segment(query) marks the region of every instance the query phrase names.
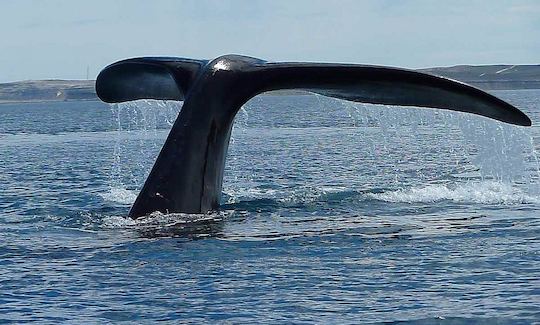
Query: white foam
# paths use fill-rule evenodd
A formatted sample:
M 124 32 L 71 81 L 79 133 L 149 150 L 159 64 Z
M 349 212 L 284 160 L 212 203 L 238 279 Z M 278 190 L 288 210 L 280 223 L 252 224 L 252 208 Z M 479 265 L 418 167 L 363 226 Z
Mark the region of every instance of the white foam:
M 101 227 L 105 229 L 110 229 L 127 228 L 133 226 L 137 224 L 135 220 L 128 218 L 120 216 L 108 216 L 103 218 Z
M 192 214 L 176 213 L 166 214 L 158 212 L 154 212 L 149 215 L 133 220 L 133 219 L 121 216 L 108 216 L 104 218 L 101 223 L 101 227 L 105 229 L 136 229 L 140 230 L 145 229 L 156 229 L 154 230 L 165 229 L 171 227 L 176 227 L 189 226 L 204 223 L 209 223 L 221 221 L 227 217 L 230 213 L 225 211 L 219 211 L 206 214 Z
M 134 191 L 119 187 L 111 187 L 108 192 L 105 193 L 101 193 L 100 196 L 105 200 L 117 203 L 124 204 L 132 204 L 135 200 L 138 194 Z
M 447 200 L 466 203 L 495 204 L 506 204 L 510 205 L 517 204 L 528 204 L 526 203 L 540 204 L 540 196 L 536 196 L 526 193 L 512 184 L 508 183 L 489 181 L 482 182 L 472 182 L 461 184 L 450 185 L 446 184 L 432 184 L 419 187 L 415 187 L 380 193 L 372 193 L 367 195 L 381 201 L 400 203 L 426 203 Z
M 197 213 L 198 214 L 178 213 L 167 213 L 167 214 L 156 211 L 147 216 L 142 217 L 135 220 L 135 223 L 140 226 L 167 226 L 181 224 L 187 224 L 205 221 L 214 221 L 223 219 L 227 213 L 225 212 Z

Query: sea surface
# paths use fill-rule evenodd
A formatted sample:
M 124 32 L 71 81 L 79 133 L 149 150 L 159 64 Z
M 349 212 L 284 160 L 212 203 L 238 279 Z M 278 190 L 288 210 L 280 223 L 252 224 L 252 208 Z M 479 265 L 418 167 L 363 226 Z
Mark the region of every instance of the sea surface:
M 524 110 L 533 120 L 533 128 L 512 126 L 469 114 L 439 110 L 355 104 L 313 95 L 257 96 L 237 114 L 226 167 L 221 210 L 207 215 L 155 214 L 133 222 L 125 218 L 182 104 L 162 101 L 141 101 L 111 106 L 98 102 L 25 103 L 0 105 L 0 323 L 23 323 L 36 320 L 39 324 L 175 323 L 280 324 L 298 323 L 347 324 L 393 322 L 420 324 L 528 324 L 540 321 L 540 90 L 496 91 L 494 94 Z

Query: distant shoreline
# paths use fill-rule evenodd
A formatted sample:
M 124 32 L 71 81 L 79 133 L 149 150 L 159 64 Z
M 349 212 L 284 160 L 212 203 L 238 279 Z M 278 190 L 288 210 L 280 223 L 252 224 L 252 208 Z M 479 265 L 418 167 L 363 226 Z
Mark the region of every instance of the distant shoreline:
M 35 104 L 46 103 L 57 102 L 55 103 L 64 102 L 68 103 L 71 102 L 78 102 L 82 101 L 87 102 L 100 102 L 102 101 L 98 98 L 94 98 L 96 99 L 78 99 L 62 100 L 46 99 L 24 100 L 0 100 L 0 105 L 7 104 Z
M 461 65 L 460 66 L 419 69 L 417 71 L 440 76 L 464 82 L 487 91 L 500 90 L 540 89 L 540 65 L 485 65 L 481 66 Z M 0 104 L 31 103 L 58 102 L 85 101 L 99 101 L 94 88 L 95 80 L 32 80 L 6 83 L 0 83 Z M 300 91 L 281 90 L 267 95 L 282 95 L 301 94 Z

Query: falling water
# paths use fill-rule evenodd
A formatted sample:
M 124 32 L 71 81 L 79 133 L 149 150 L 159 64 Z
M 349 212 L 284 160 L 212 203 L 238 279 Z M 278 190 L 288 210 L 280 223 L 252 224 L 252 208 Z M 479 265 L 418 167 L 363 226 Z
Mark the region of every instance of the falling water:
M 378 169 L 381 177 L 371 181 L 372 185 L 392 180 L 394 192 L 374 195 L 379 199 L 396 201 L 395 193 L 402 194 L 404 201 L 414 200 L 410 197 L 418 194 L 418 200 L 430 199 L 426 193 L 432 193 L 431 199 L 443 198 L 456 200 L 467 193 L 473 196 L 483 195 L 504 197 L 504 193 L 514 193 L 516 185 L 528 195 L 538 195 L 540 174 L 538 160 L 530 129 L 509 125 L 470 114 L 438 110 L 351 103 L 316 95 L 302 96 L 270 96 L 257 96 L 246 104 L 237 115 L 231 139 L 227 170 L 233 168 L 225 177 L 226 202 L 237 202 L 246 190 L 226 186 L 231 177 L 251 194 L 257 193 L 257 181 L 262 176 L 252 171 L 234 172 L 237 159 L 245 159 L 237 139 L 242 139 L 251 128 L 337 128 L 335 137 L 340 137 L 342 131 L 351 130 L 358 140 L 351 138 L 350 148 L 363 147 L 356 150 L 358 163 L 379 164 Z M 110 106 L 117 127 L 113 166 L 111 174 L 111 194 L 118 202 L 131 203 L 144 181 L 183 103 L 171 101 L 141 100 Z M 297 187 L 293 193 L 285 190 L 280 200 L 290 200 L 290 195 L 297 195 Z M 294 163 L 309 165 L 300 154 L 298 159 L 288 160 Z M 264 190 L 266 194 L 279 195 L 276 190 Z M 316 180 L 313 185 L 329 188 Z M 296 102 L 296 97 L 305 97 L 301 103 Z M 307 109 L 294 106 L 309 104 Z M 284 149 L 283 156 L 293 152 Z M 304 194 L 300 196 L 305 199 L 312 194 Z M 291 165 L 282 168 L 297 168 Z M 320 174 L 323 179 L 329 175 Z
M 539 202 L 540 167 L 531 129 L 507 124 L 471 114 L 427 109 L 380 106 L 341 102 L 347 109 L 356 126 L 377 126 L 384 147 L 390 146 L 392 150 L 399 150 L 399 146 L 390 142 L 405 143 L 406 147 L 417 146 L 419 150 L 415 152 L 418 159 L 416 166 L 427 166 L 435 163 L 434 174 L 425 175 L 421 173 L 416 176 L 426 183 L 404 191 L 403 186 L 398 185 L 398 191 L 374 196 L 388 200 L 400 200 L 400 195 L 404 202 L 428 200 L 450 199 L 455 201 L 466 200 L 479 203 L 506 203 L 510 202 L 523 203 L 528 201 Z M 450 175 L 445 175 L 445 169 L 453 164 L 455 168 Z M 396 165 L 402 164 L 404 159 L 400 158 L 395 161 Z M 434 148 L 437 152 L 428 152 Z M 402 175 L 396 174 L 396 180 Z
M 111 189 L 108 198 L 119 203 L 131 204 L 135 198 L 136 193 L 144 182 L 157 155 L 163 144 L 169 129 L 171 128 L 182 106 L 182 102 L 157 100 L 139 100 L 117 104 L 110 105 L 116 128 L 113 165 L 109 176 Z

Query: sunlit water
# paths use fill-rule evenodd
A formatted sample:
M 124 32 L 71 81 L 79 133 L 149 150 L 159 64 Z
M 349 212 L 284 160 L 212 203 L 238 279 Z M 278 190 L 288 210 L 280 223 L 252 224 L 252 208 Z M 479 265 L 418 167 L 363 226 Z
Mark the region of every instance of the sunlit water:
M 238 113 L 228 156 L 221 211 L 207 215 L 153 215 L 134 222 L 125 218 L 182 104 L 173 102 L 140 102 L 111 106 L 95 102 L 82 102 L 0 105 L 0 323 L 38 320 L 42 323 L 190 322 L 231 323 L 358 323 L 408 321 L 415 323 L 529 323 L 540 320 L 540 176 L 539 172 L 540 128 L 513 127 L 472 115 L 433 110 L 353 104 L 318 96 L 260 96 L 253 99 Z M 527 112 L 537 126 L 540 122 L 540 90 L 495 92 Z

